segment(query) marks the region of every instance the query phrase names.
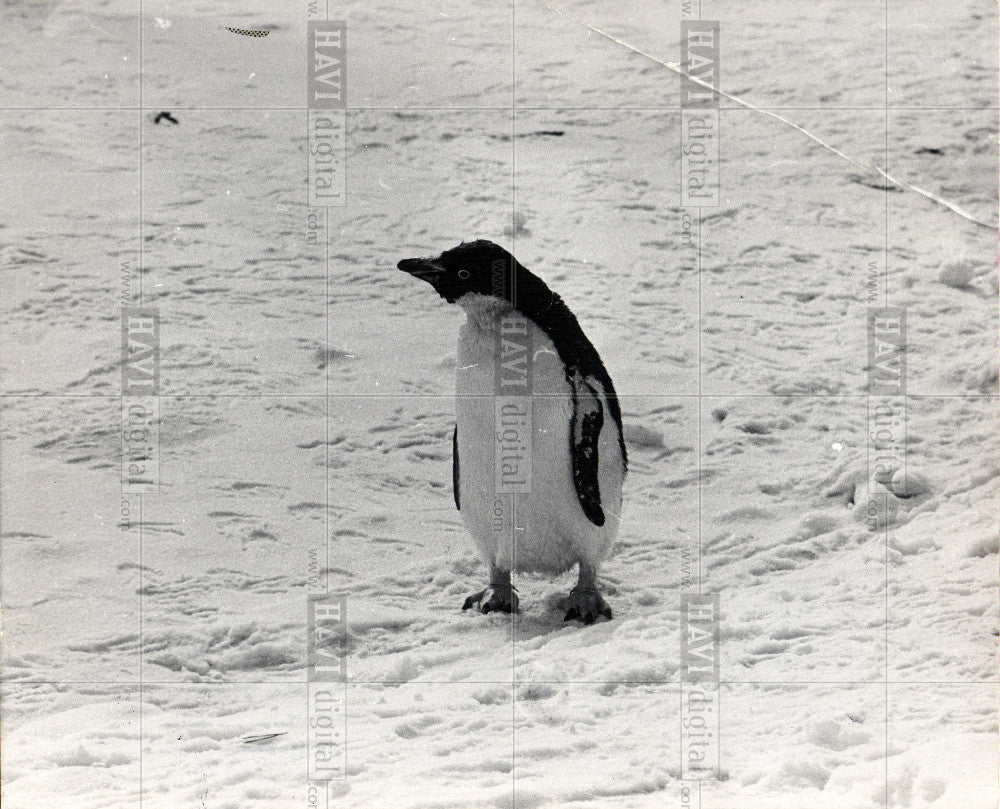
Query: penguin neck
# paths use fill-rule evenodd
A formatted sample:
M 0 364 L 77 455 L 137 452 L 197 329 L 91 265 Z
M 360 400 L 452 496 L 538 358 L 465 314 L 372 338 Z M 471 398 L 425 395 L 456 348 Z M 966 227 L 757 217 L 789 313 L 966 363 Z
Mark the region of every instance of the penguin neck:
M 501 321 L 515 313 L 515 308 L 507 301 L 501 298 L 475 293 L 468 293 L 456 301 L 466 314 L 468 327 L 480 332 L 489 333 L 498 332 L 501 326 Z

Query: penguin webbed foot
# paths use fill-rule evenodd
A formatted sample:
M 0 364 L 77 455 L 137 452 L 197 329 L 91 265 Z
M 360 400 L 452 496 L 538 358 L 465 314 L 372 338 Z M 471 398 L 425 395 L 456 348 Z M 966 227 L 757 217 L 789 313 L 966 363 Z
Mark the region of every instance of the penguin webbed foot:
M 578 586 L 571 590 L 566 602 L 567 611 L 563 621 L 579 620 L 588 625 L 595 623 L 600 616 L 609 620 L 613 617 L 610 607 L 596 588 L 586 587 L 582 588 Z
M 464 602 L 462 607 L 463 611 L 476 607 L 481 612 L 485 614 L 492 612 L 519 613 L 519 601 L 514 586 L 505 587 L 492 585 L 469 596 Z

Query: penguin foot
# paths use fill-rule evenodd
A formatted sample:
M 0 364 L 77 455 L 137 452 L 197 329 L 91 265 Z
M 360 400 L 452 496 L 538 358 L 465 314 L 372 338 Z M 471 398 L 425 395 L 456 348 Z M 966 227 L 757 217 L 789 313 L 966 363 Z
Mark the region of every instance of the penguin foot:
M 463 611 L 476 607 L 484 614 L 495 612 L 515 613 L 519 612 L 519 601 L 514 587 L 509 586 L 491 586 L 469 596 L 463 604 Z
M 572 589 L 566 602 L 567 611 L 563 621 L 579 620 L 588 625 L 595 623 L 600 616 L 612 620 L 612 610 L 596 588 L 582 588 L 578 586 Z

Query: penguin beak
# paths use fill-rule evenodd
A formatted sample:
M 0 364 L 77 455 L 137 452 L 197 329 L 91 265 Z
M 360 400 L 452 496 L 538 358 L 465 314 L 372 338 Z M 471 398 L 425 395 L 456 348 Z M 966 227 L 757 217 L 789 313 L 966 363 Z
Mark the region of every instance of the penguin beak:
M 433 285 L 446 275 L 446 270 L 433 260 L 429 259 L 404 259 L 398 263 L 397 268 Z

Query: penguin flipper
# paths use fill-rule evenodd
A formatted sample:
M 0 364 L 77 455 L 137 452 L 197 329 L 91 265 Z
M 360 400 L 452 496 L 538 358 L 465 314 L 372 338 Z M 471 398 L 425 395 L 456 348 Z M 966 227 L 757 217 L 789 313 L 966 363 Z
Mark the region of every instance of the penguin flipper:
M 457 435 L 457 423 L 453 435 L 453 492 L 456 509 L 460 511 L 460 489 L 459 466 L 459 455 Z
M 573 480 L 577 495 L 584 512 L 589 520 L 597 526 L 604 526 L 605 518 L 601 504 L 598 475 L 599 465 L 598 442 L 604 422 L 603 406 L 595 388 L 577 372 L 570 378 L 573 395 L 573 414 L 570 434 Z

